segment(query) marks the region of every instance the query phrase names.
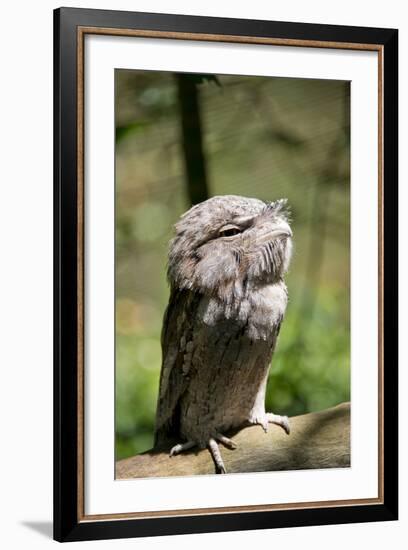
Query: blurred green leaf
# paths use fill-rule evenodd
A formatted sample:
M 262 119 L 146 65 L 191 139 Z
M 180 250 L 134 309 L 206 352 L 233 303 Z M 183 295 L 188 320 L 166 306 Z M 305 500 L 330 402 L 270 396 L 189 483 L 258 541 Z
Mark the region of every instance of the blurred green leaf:
M 146 120 L 143 121 L 141 120 L 139 121 L 132 122 L 128 124 L 120 126 L 116 126 L 116 142 L 118 143 L 126 137 L 139 133 L 147 128 L 147 127 L 152 123 Z

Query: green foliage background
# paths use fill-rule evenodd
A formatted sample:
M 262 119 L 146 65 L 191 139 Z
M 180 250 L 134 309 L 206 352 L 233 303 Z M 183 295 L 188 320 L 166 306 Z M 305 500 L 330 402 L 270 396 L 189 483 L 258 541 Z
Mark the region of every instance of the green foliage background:
M 295 415 L 327 408 L 350 398 L 349 220 L 350 198 L 349 173 L 349 82 L 219 75 L 215 78 L 202 78 L 199 90 L 208 183 L 211 194 L 239 194 L 269 200 L 287 197 L 292 209 L 295 252 L 287 280 L 290 300 L 273 361 L 267 392 L 267 409 L 277 413 Z M 116 458 L 120 459 L 150 449 L 153 439 L 154 419 L 161 362 L 160 335 L 162 316 L 168 301 L 168 288 L 165 275 L 167 246 L 175 221 L 189 206 L 180 133 L 180 120 L 175 75 L 169 73 L 116 70 L 116 387 Z

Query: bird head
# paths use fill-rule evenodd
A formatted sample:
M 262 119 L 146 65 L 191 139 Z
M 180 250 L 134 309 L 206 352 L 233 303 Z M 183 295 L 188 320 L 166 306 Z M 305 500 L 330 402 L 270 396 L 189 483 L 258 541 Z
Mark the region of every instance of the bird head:
M 289 223 L 289 214 L 286 198 L 268 203 L 257 199 L 231 195 L 213 197 L 189 209 L 175 225 L 175 236 L 170 243 L 168 269 L 168 277 L 171 285 L 181 289 L 189 289 L 209 295 L 214 295 L 225 301 L 238 298 L 251 289 L 279 281 L 288 269 L 292 247 L 292 233 Z

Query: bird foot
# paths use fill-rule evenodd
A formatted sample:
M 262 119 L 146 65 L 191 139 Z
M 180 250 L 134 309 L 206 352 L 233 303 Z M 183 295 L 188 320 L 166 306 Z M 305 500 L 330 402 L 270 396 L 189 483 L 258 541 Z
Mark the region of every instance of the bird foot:
M 180 444 L 176 444 L 176 445 L 172 447 L 169 453 L 169 456 L 172 457 L 177 455 L 184 451 L 188 450 L 196 446 L 196 443 L 193 441 L 188 441 L 188 442 Z
M 216 469 L 216 473 L 219 474 L 224 474 L 226 473 L 226 469 L 216 440 L 214 438 L 210 438 L 208 442 L 207 447 L 209 450 L 212 456 Z
M 290 427 L 289 420 L 287 416 L 276 415 L 272 413 L 266 413 L 268 423 L 272 423 L 277 425 L 283 428 L 287 435 L 291 434 L 290 433 Z
M 289 436 L 290 432 L 290 427 L 289 420 L 287 416 L 282 416 L 271 413 L 267 413 L 261 418 L 257 417 L 249 422 L 253 424 L 261 425 L 265 432 L 265 434 L 268 430 L 268 426 L 270 422 L 281 427 Z
M 213 459 L 216 469 L 216 474 L 226 474 L 226 469 L 218 446 L 217 441 L 221 443 L 228 448 L 232 450 L 236 448 L 237 446 L 234 441 L 230 439 L 219 433 L 216 433 L 214 437 L 209 439 L 207 447 Z M 188 441 L 185 443 L 181 443 L 176 445 L 172 447 L 169 453 L 170 457 L 176 456 L 182 452 L 190 449 L 198 445 L 193 441 Z
M 231 450 L 235 450 L 237 448 L 237 444 L 231 439 L 219 433 L 218 432 L 215 436 L 215 439 L 221 443 L 226 447 Z

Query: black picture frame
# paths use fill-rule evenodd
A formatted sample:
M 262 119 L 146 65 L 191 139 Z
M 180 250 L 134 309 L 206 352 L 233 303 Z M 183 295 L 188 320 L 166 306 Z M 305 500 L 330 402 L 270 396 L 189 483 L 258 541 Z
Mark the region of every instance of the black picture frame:
M 398 30 L 391 29 L 280 22 L 67 8 L 59 8 L 54 13 L 54 320 L 54 538 L 59 541 L 67 541 L 272 528 L 281 527 L 396 520 L 398 516 L 398 421 L 397 398 L 398 393 L 397 354 L 398 317 L 397 313 L 398 233 L 397 184 L 398 140 Z M 382 392 L 383 454 L 383 492 L 381 502 L 360 504 L 248 512 L 214 513 L 162 517 L 82 520 L 80 512 L 81 502 L 78 497 L 83 479 L 79 475 L 78 428 L 81 421 L 77 407 L 81 382 L 77 368 L 82 329 L 76 315 L 83 291 L 78 286 L 78 267 L 81 263 L 80 251 L 78 203 L 81 199 L 78 184 L 78 142 L 81 130 L 78 125 L 78 31 L 81 27 L 108 28 L 118 31 L 133 29 L 149 31 L 260 38 L 316 43 L 372 44 L 380 47 L 383 58 L 382 94 L 383 99 L 382 164 L 383 183 L 382 270 L 383 351 L 384 363 Z

